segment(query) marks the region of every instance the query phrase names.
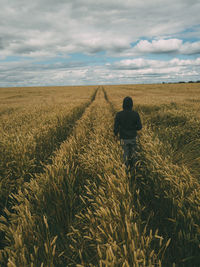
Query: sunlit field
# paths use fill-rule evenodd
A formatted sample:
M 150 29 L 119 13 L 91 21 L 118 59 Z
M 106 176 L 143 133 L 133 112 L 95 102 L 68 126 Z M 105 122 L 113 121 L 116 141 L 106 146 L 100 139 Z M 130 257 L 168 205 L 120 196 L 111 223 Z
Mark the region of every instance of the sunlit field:
M 27 266 L 33 267 L 82 266 L 131 266 L 199 266 L 200 260 L 200 108 L 200 84 L 196 83 L 189 84 L 120 85 L 112 86 L 0 88 L 0 192 L 0 266 L 16 267 Z M 122 101 L 125 96 L 132 96 L 134 104 L 134 109 L 138 111 L 144 128 L 138 133 L 138 145 L 137 160 L 134 177 L 126 172 L 120 144 L 113 136 L 113 126 L 115 113 L 122 109 Z

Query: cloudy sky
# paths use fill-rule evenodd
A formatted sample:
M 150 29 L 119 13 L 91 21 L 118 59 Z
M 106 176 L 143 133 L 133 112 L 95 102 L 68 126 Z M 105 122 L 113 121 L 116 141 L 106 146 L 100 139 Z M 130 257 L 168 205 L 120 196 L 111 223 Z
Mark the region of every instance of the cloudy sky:
M 186 81 L 195 81 L 200 79 L 200 0 L 89 0 L 0 0 L 0 87 L 16 86 L 71 85 L 144 83 Z

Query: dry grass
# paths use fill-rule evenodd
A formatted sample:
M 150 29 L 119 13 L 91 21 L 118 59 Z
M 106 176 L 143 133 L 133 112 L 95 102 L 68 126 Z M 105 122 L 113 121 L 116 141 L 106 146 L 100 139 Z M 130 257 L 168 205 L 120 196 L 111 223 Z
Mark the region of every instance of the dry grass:
M 198 266 L 200 259 L 199 255 L 200 225 L 199 220 L 200 212 L 199 208 L 200 200 L 199 188 L 200 154 L 199 150 L 200 134 L 200 123 L 198 113 L 199 109 L 199 105 L 194 105 L 187 101 L 192 92 L 193 103 L 198 103 L 200 92 L 199 84 L 195 85 L 161 85 L 163 86 L 146 87 L 146 99 L 150 98 L 145 105 L 142 98 L 137 97 L 137 93 L 138 86 L 129 88 L 129 92 L 133 99 L 139 99 L 135 107 L 140 113 L 145 126 L 140 135 L 140 153 L 141 167 L 137 172 L 138 180 L 138 186 L 140 190 L 140 198 L 145 208 L 143 216 L 145 218 L 152 213 L 152 217 L 149 221 L 149 226 L 155 229 L 159 229 L 164 237 L 172 239 L 164 260 L 164 265 L 171 266 L 173 262 L 182 266 Z M 110 99 L 115 98 L 118 91 L 122 94 L 123 90 L 112 88 L 107 88 L 107 94 Z M 157 91 L 157 101 L 151 97 L 151 93 Z M 119 103 L 116 97 L 115 108 L 119 110 Z M 121 100 L 127 95 L 127 91 L 121 95 Z M 171 102 L 171 96 L 173 96 L 173 102 Z
M 34 88 L 30 89 L 21 88 L 16 90 L 22 93 L 22 97 L 25 93 L 27 107 L 23 107 L 24 103 L 21 103 L 21 112 L 17 111 L 10 114 L 5 114 L 1 116 L 0 141 L 0 188 L 1 192 L 0 201 L 0 214 L 2 214 L 2 209 L 10 206 L 9 201 L 9 194 L 17 191 L 23 183 L 29 180 L 34 174 L 42 171 L 43 165 L 49 161 L 52 154 L 70 134 L 76 121 L 80 118 L 85 109 L 90 103 L 94 93 L 95 88 L 87 88 L 82 95 L 82 99 L 77 96 L 82 92 L 82 88 L 60 88 L 62 89 L 55 88 L 49 91 L 48 88 L 38 89 Z M 2 94 L 2 99 L 11 94 L 14 98 L 18 93 L 12 89 L 8 89 L 7 93 Z M 42 101 L 38 100 L 31 95 L 36 94 L 42 94 Z M 56 100 L 52 102 L 47 102 L 51 97 Z M 44 105 L 45 96 L 49 93 L 49 94 Z M 74 97 L 69 97 L 69 93 L 73 96 Z
M 71 134 L 51 156 L 51 161 L 44 166 L 41 174 L 35 174 L 29 181 L 20 183 L 19 191 L 9 195 L 12 209 L 4 210 L 4 214 L 1 218 L 0 228 L 4 235 L 4 248 L 0 252 L 0 260 L 1 266 L 134 266 L 198 266 L 200 260 L 199 255 L 200 226 L 199 221 L 200 211 L 199 176 L 199 117 L 197 116 L 200 93 L 199 85 L 191 84 L 170 85 L 106 86 L 98 89 L 95 100 L 88 105 L 83 114 L 76 122 Z M 127 175 L 122 159 L 121 147 L 113 138 L 113 121 L 115 112 L 121 108 L 122 100 L 127 95 L 132 96 L 135 102 L 135 107 L 140 112 L 144 126 L 139 136 L 139 151 L 135 181 L 131 180 L 131 176 Z M 82 106 L 91 96 L 93 89 L 90 95 L 85 91 L 86 96 L 79 102 Z M 57 110 L 57 116 L 62 113 L 62 103 Z M 44 122 L 48 113 L 41 113 Z M 41 138 L 41 145 L 45 144 L 45 138 Z M 28 118 L 24 125 L 25 129 L 30 120 Z M 2 116 L 10 116 L 5 111 Z M 40 154 L 43 159 L 43 148 Z M 53 127 L 59 129 L 57 124 Z M 13 109 L 13 114 L 18 111 Z M 20 150 L 19 155 L 24 155 Z M 55 144 L 59 143 L 56 139 Z

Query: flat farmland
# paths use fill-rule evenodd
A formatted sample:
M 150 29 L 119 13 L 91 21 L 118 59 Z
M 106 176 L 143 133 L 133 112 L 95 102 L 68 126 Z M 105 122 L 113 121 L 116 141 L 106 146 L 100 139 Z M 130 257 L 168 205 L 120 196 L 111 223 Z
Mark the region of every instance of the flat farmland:
M 0 216 L 0 266 L 7 266 L 120 266 L 199 266 L 200 258 L 200 118 L 200 85 L 196 83 L 186 84 L 168 84 L 58 87 L 0 88 L 0 151 Z M 144 128 L 138 133 L 138 146 L 137 161 L 134 178 L 125 171 L 120 143 L 113 137 L 113 126 L 115 113 L 122 109 L 122 101 L 125 96 L 131 96 L 134 103 L 134 109 L 138 111 Z

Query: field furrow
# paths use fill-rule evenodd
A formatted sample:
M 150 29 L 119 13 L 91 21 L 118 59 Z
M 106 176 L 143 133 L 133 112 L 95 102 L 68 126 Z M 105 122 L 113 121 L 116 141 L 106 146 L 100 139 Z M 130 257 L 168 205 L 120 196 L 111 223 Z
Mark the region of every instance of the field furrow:
M 160 238 L 157 233 L 147 232 L 144 221 L 142 222 L 140 217 L 141 209 L 139 202 L 135 206 L 129 188 L 129 179 L 126 174 L 122 160 L 120 148 L 113 139 L 112 127 L 113 117 L 109 103 L 105 100 L 103 91 L 99 90 L 95 100 L 87 109 L 82 118 L 77 124 L 73 134 L 67 141 L 63 143 L 52 160 L 52 164 L 46 166 L 45 171 L 24 185 L 23 189 L 13 196 L 13 212 L 7 212 L 7 218 L 1 217 L 1 229 L 5 234 L 5 247 L 1 254 L 2 265 L 8 262 L 8 266 L 37 266 L 75 266 L 79 264 L 83 266 L 93 266 L 107 264 L 106 266 L 113 266 L 121 264 L 136 266 L 140 263 L 144 266 L 159 263 L 165 246 L 160 244 Z M 156 255 L 155 251 L 160 251 L 160 256 Z
M 79 158 L 82 173 L 87 179 L 85 189 L 81 197 L 83 204 L 82 210 L 76 215 L 71 227 L 71 231 L 68 235 L 67 242 L 68 245 L 64 256 L 68 259 L 67 266 L 148 266 L 161 265 L 161 261 L 169 241 L 163 239 L 159 236 L 158 231 L 147 230 L 147 220 L 142 220 L 141 215 L 143 208 L 138 197 L 139 192 L 129 187 L 131 177 L 127 175 L 122 159 L 122 153 L 121 148 L 116 142 L 113 137 L 113 109 L 109 101 L 105 101 L 101 103 L 100 109 L 101 119 L 99 119 L 99 114 L 95 131 L 91 134 L 90 141 L 88 146 Z M 104 89 L 104 97 L 107 93 Z
M 141 115 L 143 121 L 144 127 L 140 135 L 140 149 L 138 166 L 136 174 L 136 187 L 140 192 L 139 196 L 140 202 L 144 208 L 141 215 L 144 220 L 148 219 L 148 228 L 153 229 L 158 229 L 163 238 L 171 239 L 171 241 L 163 259 L 164 266 L 172 266 L 173 263 L 179 266 L 198 266 L 200 259 L 199 253 L 200 249 L 200 220 L 200 200 L 199 169 L 199 152 L 197 145 L 199 141 L 199 122 L 197 117 L 191 115 L 191 110 L 186 112 L 177 109 L 177 105 L 173 103 L 169 105 L 151 106 L 146 105 L 136 107 Z M 182 157 L 182 161 L 175 160 L 180 153 Z M 191 169 L 191 163 L 193 163 L 195 168 Z M 189 162 L 184 162 L 187 158 Z M 192 144 L 194 144 L 194 148 L 192 149 Z M 118 105 L 115 105 L 116 110 Z
M 148 129 L 145 126 L 144 130 L 148 132 L 141 135 L 141 150 L 140 154 L 141 166 L 137 173 L 137 179 L 140 192 L 141 201 L 145 207 L 144 214 L 145 217 L 151 215 L 149 222 L 149 226 L 154 229 L 158 229 L 163 237 L 171 239 L 170 245 L 166 253 L 165 264 L 170 266 L 175 262 L 178 266 L 182 264 L 194 266 L 198 266 L 200 258 L 199 254 L 200 226 L 199 222 L 200 214 L 200 186 L 198 181 L 191 174 L 186 167 L 174 164 L 170 155 L 170 147 L 160 141 L 158 137 Z
M 171 154 L 170 155 L 173 163 L 183 167 L 186 166 L 193 176 L 200 182 L 199 169 L 200 171 L 200 152 L 199 148 L 200 140 L 200 121 L 197 116 L 197 112 L 190 109 L 184 107 L 184 105 L 180 105 L 173 103 L 167 105 L 163 105 L 147 106 L 139 105 L 138 109 L 143 113 L 143 117 L 147 126 L 157 135 L 159 139 L 170 147 Z
M 4 234 L 4 250 L 1 251 L 1 264 L 8 265 L 13 262 L 18 266 L 31 266 L 32 258 L 34 256 L 34 266 L 40 266 L 44 260 L 46 267 L 52 259 L 53 255 L 49 255 L 50 251 L 45 250 L 46 245 L 50 246 L 50 238 L 51 242 L 56 235 L 59 235 L 59 240 L 68 228 L 73 213 L 72 204 L 76 199 L 76 195 L 79 189 L 77 185 L 76 192 L 73 193 L 77 167 L 75 163 L 78 151 L 82 149 L 82 146 L 87 145 L 88 140 L 87 137 L 92 126 L 92 119 L 93 113 L 90 112 L 92 104 L 86 108 L 86 109 L 81 119 L 76 124 L 72 135 L 61 145 L 60 149 L 56 151 L 51 163 L 46 165 L 42 173 L 37 175 L 28 182 L 24 183 L 23 187 L 16 194 L 12 194 L 13 204 L 13 212 L 5 210 L 6 215 L 2 219 L 1 229 Z M 81 187 L 81 180 L 78 176 L 76 182 Z M 12 250 L 17 252 L 13 255 Z M 26 247 L 26 251 L 24 251 L 23 247 Z
M 13 97 L 13 92 L 3 95 L 4 105 L 10 104 L 10 111 L 0 106 L 2 128 L 10 141 L 8 149 L 4 144 L 3 171 L 6 176 L 4 189 L 7 193 L 13 185 L 13 191 L 9 195 L 9 204 L 0 218 L 0 229 L 2 236 L 2 246 L 0 250 L 0 263 L 1 267 L 36 266 L 40 267 L 91 266 L 125 266 L 129 267 L 164 266 L 199 267 L 200 257 L 200 228 L 199 137 L 199 87 L 195 85 L 130 85 L 98 87 L 96 94 L 92 88 L 88 91 L 80 88 L 75 92 L 62 88 L 55 115 L 48 114 L 50 106 L 44 105 L 41 109 L 41 117 L 45 125 L 43 129 L 35 113 L 23 114 L 24 104 L 29 94 L 38 94 L 50 99 L 52 95 L 47 90 L 35 91 L 24 89 Z M 138 134 L 138 146 L 137 161 L 134 174 L 127 171 L 123 162 L 123 155 L 120 143 L 113 135 L 113 125 L 116 112 L 122 109 L 123 98 L 129 95 L 133 97 L 134 109 L 138 111 L 142 120 L 143 128 Z M 69 94 L 68 104 L 72 98 L 77 105 L 72 104 L 67 112 L 63 112 L 62 92 Z M 81 100 L 75 98 L 82 90 Z M 15 122 L 18 113 L 20 118 L 20 123 Z M 15 131 L 18 142 L 13 141 Z M 28 128 L 34 126 L 28 136 Z M 21 103 L 16 103 L 16 98 L 20 99 Z M 13 156 L 16 162 L 10 161 Z M 10 121 L 11 125 L 3 122 Z M 31 123 L 31 116 L 35 122 Z M 13 153 L 15 147 L 19 149 Z M 29 148 L 28 153 L 24 147 Z M 88 95 L 89 91 L 94 95 Z M 12 177 L 18 178 L 12 181 Z
M 1 192 L 0 203 L 0 211 L 4 208 L 7 203 L 9 194 L 17 191 L 20 186 L 26 181 L 28 181 L 34 174 L 42 171 L 43 166 L 47 160 L 50 160 L 50 156 L 71 133 L 76 122 L 82 115 L 87 106 L 95 99 L 96 90 L 88 101 L 72 108 L 58 114 L 52 112 L 51 117 L 46 121 L 41 118 L 40 122 L 41 128 L 35 123 L 35 129 L 27 127 L 26 130 L 22 129 L 11 131 L 2 130 L 0 146 L 1 150 L 0 163 L 0 188 Z

